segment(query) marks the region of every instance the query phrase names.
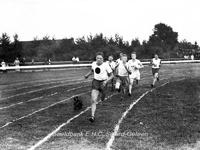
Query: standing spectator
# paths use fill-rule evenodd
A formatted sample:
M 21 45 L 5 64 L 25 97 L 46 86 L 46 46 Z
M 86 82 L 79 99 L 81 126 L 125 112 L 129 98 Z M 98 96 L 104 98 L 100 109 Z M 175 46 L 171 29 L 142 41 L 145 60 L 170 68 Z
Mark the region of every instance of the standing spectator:
M 25 57 L 23 57 L 22 62 L 23 60 L 23 64 L 25 67 Z
M 45 58 L 45 65 L 47 65 L 47 58 Z
M 6 67 L 6 62 L 5 64 L 4 59 L 1 63 L 2 70 L 4 74 L 5 72 L 6 74 L 6 69 L 3 69 L 4 68 Z
M 79 57 L 76 57 L 75 59 L 77 64 L 79 61 Z
M 19 67 L 20 62 L 18 58 L 18 56 L 14 62 L 14 65 L 17 67 Z M 21 69 L 16 69 L 16 72 L 19 72 L 20 70 Z
M 32 64 L 33 66 L 34 64 L 34 60 L 33 58 L 31 62 Z M 35 72 L 35 69 L 33 69 L 32 72 Z
M 33 66 L 34 64 L 34 60 L 33 58 L 31 62 L 32 64 Z
M 72 61 L 73 65 L 74 64 L 76 63 L 76 59 L 75 56 L 73 56 Z
M 191 60 L 194 60 L 194 55 L 192 53 L 191 57 Z
M 187 59 L 187 57 L 188 56 L 184 55 L 184 59 Z
M 48 59 L 48 64 L 51 65 L 51 61 L 52 60 Z

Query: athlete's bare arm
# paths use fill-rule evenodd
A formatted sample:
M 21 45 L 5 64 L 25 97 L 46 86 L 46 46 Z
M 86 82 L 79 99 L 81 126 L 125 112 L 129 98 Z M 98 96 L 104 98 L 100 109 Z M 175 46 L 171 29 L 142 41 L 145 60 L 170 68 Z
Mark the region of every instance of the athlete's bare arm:
M 92 75 L 93 71 L 92 69 L 88 72 L 89 73 L 84 76 L 86 79 L 91 75 Z
M 152 66 L 153 64 L 153 60 L 151 60 L 149 66 Z
M 137 66 L 133 66 L 136 68 L 134 69 L 140 69 L 144 67 L 142 63 L 140 61 L 140 64 L 139 62 Z
M 111 80 L 114 78 L 114 74 L 112 73 L 108 73 L 109 78 L 102 83 L 105 85 Z
M 142 63 L 140 61 L 139 65 L 139 69 L 140 69 L 144 67 Z

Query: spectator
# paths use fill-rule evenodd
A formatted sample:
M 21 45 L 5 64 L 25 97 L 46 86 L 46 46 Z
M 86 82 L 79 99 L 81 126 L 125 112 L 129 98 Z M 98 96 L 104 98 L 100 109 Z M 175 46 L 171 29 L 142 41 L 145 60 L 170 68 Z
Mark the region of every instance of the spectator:
M 51 64 L 51 60 L 49 58 L 48 63 L 50 66 Z
M 22 62 L 23 60 L 23 64 L 25 67 L 25 57 L 23 57 Z
M 33 58 L 31 62 L 32 64 L 33 66 L 34 64 L 34 60 Z
M 74 65 L 76 63 L 76 59 L 73 55 L 72 62 Z
M 5 72 L 6 74 L 6 69 L 3 69 L 4 68 L 6 67 L 6 62 L 5 64 L 4 59 L 1 63 L 2 70 L 4 74 Z
M 17 67 L 19 67 L 20 62 L 18 58 L 18 56 L 14 62 L 14 65 Z M 16 69 L 16 72 L 19 72 L 20 70 L 21 69 Z
M 32 64 L 33 66 L 34 64 L 34 60 L 33 58 L 31 62 Z M 33 69 L 32 72 L 35 72 L 35 69 Z
M 194 55 L 192 53 L 191 57 L 191 60 L 194 60 Z
M 45 57 L 45 65 L 47 65 L 47 59 Z
M 79 57 L 76 57 L 75 59 L 78 64 L 79 61 Z
M 187 59 L 187 57 L 188 56 L 184 55 L 184 59 Z

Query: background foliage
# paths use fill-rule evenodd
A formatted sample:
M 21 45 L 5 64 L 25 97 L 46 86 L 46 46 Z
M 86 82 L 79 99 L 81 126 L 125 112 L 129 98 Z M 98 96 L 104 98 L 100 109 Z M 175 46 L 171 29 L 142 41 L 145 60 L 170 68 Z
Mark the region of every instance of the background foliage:
M 33 59 L 36 61 L 44 61 L 48 59 L 55 61 L 70 61 L 73 56 L 78 56 L 81 60 L 85 60 L 89 61 L 94 59 L 96 52 L 100 51 L 104 52 L 106 58 L 112 54 L 116 60 L 119 56 L 119 53 L 126 53 L 129 57 L 132 51 L 137 52 L 138 58 L 143 59 L 147 59 L 152 58 L 153 53 L 158 53 L 161 58 L 173 58 L 182 57 L 185 55 L 189 55 L 194 54 L 197 59 L 199 56 L 199 47 L 197 42 L 192 43 L 185 40 L 178 42 L 178 32 L 173 31 L 172 27 L 169 26 L 163 23 L 159 23 L 154 26 L 153 33 L 149 36 L 149 40 L 140 42 L 138 38 L 134 38 L 130 43 L 128 41 L 124 41 L 122 36 L 117 34 L 113 37 L 108 38 L 103 35 L 103 33 L 92 35 L 80 37 L 76 39 L 72 38 L 65 38 L 61 40 L 56 40 L 55 37 L 51 38 L 47 35 L 40 39 L 38 37 L 34 37 L 32 41 L 20 42 L 19 37 L 16 33 L 13 37 L 13 43 L 7 33 L 2 33 L 0 40 L 0 59 L 3 59 L 8 62 L 13 62 L 16 57 L 22 58 L 26 58 L 26 61 L 30 61 Z

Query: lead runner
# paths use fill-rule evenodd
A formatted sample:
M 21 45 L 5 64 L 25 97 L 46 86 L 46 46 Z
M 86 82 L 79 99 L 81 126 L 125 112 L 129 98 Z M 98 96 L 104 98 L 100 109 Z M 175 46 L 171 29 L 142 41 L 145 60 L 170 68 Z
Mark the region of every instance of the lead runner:
M 93 72 L 94 74 L 94 78 L 92 82 L 91 102 L 91 115 L 93 115 L 89 119 L 90 122 L 94 122 L 94 117 L 96 109 L 96 105 L 99 94 L 101 93 L 101 101 L 104 101 L 106 94 L 107 88 L 107 84 L 114 76 L 110 67 L 107 63 L 103 62 L 104 61 L 103 54 L 102 52 L 98 52 L 96 55 L 96 61 L 92 63 L 92 68 L 89 73 L 85 75 L 86 80 Z

